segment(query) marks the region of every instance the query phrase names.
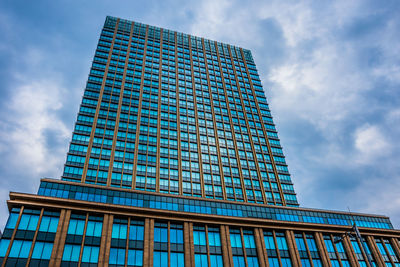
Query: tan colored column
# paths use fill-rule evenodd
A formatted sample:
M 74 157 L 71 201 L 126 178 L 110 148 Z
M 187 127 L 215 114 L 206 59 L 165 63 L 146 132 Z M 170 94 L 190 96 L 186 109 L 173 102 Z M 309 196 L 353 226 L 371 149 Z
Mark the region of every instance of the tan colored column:
M 266 267 L 267 265 L 268 260 L 267 259 L 267 255 L 264 242 L 263 234 L 263 230 L 260 228 L 255 228 L 254 230 L 254 234 L 257 252 L 258 257 L 259 261 L 259 266 L 262 267 Z
M 232 252 L 230 244 L 229 231 L 229 230 L 228 226 L 221 225 L 223 226 L 220 227 L 221 237 L 221 245 L 223 254 L 223 258 L 224 266 L 233 266 Z
M 102 232 L 102 236 L 99 255 L 100 254 L 99 262 L 99 266 L 108 266 L 110 251 L 112 235 L 113 217 L 113 215 L 111 215 L 105 214 L 104 216 Z
M 184 256 L 185 266 L 190 266 L 190 261 L 191 255 L 190 257 L 191 251 L 190 246 L 189 229 L 189 223 L 185 222 L 184 225 Z
M 240 234 L 242 246 L 242 248 L 245 264 L 246 262 L 246 267 L 248 267 L 247 253 L 245 245 L 243 230 L 243 228 L 240 228 Z
M 387 247 L 385 243 L 383 238 L 381 237 L 379 238 L 382 243 L 383 246 L 387 256 L 389 260 L 393 267 L 394 266 L 395 266 L 394 260 L 393 259 L 390 253 L 390 252 Z
M 368 260 L 369 255 L 368 255 L 366 250 L 365 252 L 362 242 L 362 240 L 357 239 L 357 243 L 361 249 L 361 253 L 363 258 L 365 261 L 367 266 L 373 267 L 374 266 L 370 266 Z
M 285 233 L 288 244 L 289 251 L 293 267 L 294 266 L 301 266 L 300 256 L 298 251 L 297 248 L 293 231 L 286 230 Z
M 398 258 L 399 257 L 400 259 L 400 248 L 398 239 L 394 238 L 390 238 L 390 242 Z
M 352 246 L 350 240 L 348 236 L 344 236 L 344 237 L 342 241 L 344 247 L 347 254 L 348 255 L 351 266 L 359 266 L 357 258 L 352 248 Z
M 144 47 L 142 71 L 141 77 L 140 88 L 140 92 L 138 108 L 137 123 L 139 124 L 142 114 L 141 112 L 143 93 L 144 78 L 145 72 L 145 68 L 146 64 L 145 63 L 147 53 L 147 49 L 148 30 L 148 26 L 146 26 L 146 30 Z M 136 182 L 136 172 L 138 161 L 138 157 L 134 157 L 133 165 L 132 184 L 133 188 L 135 188 Z M 137 126 L 136 131 L 136 135 L 135 144 L 140 144 L 139 143 L 140 129 L 140 127 L 141 126 Z M 156 182 L 156 191 L 159 191 L 159 179 L 157 179 Z M 138 150 L 139 146 L 135 145 L 135 150 L 134 155 L 138 155 Z
M 151 267 L 153 266 L 153 260 L 154 242 L 154 219 L 149 219 L 149 223 L 148 240 L 148 253 L 149 257 L 148 266 Z
M 130 238 L 131 218 L 128 218 L 127 235 L 125 247 L 125 265 L 127 264 L 128 260 L 129 243 Z M 133 28 L 133 25 L 132 26 Z M 111 237 L 112 239 L 112 236 Z
M 193 231 L 193 224 L 188 222 L 185 222 L 184 225 L 184 250 L 185 266 L 194 266 L 194 250 Z
M 385 266 L 385 263 L 381 255 L 373 237 L 371 236 L 367 236 L 366 239 L 374 258 L 375 258 L 377 266 Z
M 61 262 L 66 238 L 71 214 L 71 210 L 61 210 L 59 222 L 57 229 L 57 231 L 55 237 L 55 242 L 53 246 L 52 254 L 50 259 L 49 266 L 60 266 Z
M 87 212 L 85 220 L 84 228 L 82 241 L 80 247 L 81 245 L 80 251 L 80 255 L 79 259 L 78 266 L 81 266 L 83 254 L 83 251 L 86 237 L 86 233 L 88 224 L 89 215 Z M 100 266 L 102 266 L 101 263 Z M 104 219 L 103 220 L 104 222 Z
M 147 219 L 146 217 L 144 224 L 144 235 L 143 252 L 143 265 L 144 267 L 148 267 L 149 257 L 149 231 L 150 219 Z
M 323 265 L 323 266 L 327 266 L 331 267 L 331 263 L 329 257 L 327 253 L 327 250 L 323 240 L 323 237 L 321 233 L 316 233 L 315 236 L 316 242 L 318 249 L 320 252 L 321 258 Z
M 195 265 L 194 248 L 194 244 L 193 227 L 193 223 L 189 223 L 189 227 L 190 227 L 189 231 L 190 237 L 189 235 L 191 254 L 191 261 L 193 267 Z
M 151 226 L 150 222 L 151 220 L 146 218 L 145 220 L 144 227 L 144 242 L 143 246 L 144 248 L 143 255 L 143 259 L 144 267 L 149 267 L 150 265 L 150 224 Z
M 120 117 L 124 91 L 125 83 L 126 76 L 129 57 L 131 46 L 132 34 L 134 27 L 134 23 L 132 23 L 131 26 L 131 30 L 129 36 L 129 41 L 125 60 L 124 67 L 124 71 L 121 83 L 121 87 L 120 91 L 119 100 L 115 122 L 115 127 L 112 145 L 111 151 L 112 151 L 109 162 L 112 163 L 114 162 L 115 151 L 116 147 L 118 131 Z M 109 172 L 107 182 L 107 186 L 110 186 L 111 184 L 112 168 L 111 163 L 109 167 Z M 133 183 L 130 185 L 133 186 Z

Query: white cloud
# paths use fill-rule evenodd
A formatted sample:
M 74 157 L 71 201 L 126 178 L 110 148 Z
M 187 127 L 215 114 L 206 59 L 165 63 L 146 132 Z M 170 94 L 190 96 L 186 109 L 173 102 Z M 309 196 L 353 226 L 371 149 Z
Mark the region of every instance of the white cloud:
M 8 191 L 15 191 L 33 193 L 37 191 L 40 178 L 47 177 L 60 177 L 67 148 L 67 143 L 71 136 L 71 131 L 64 123 L 59 113 L 66 101 L 67 93 L 56 73 L 43 67 L 48 66 L 49 58 L 41 49 L 27 49 L 24 54 L 16 59 L 21 64 L 18 70 L 9 70 L 9 78 L 13 87 L 7 89 L 7 98 L 0 110 L 2 116 L 0 120 L 0 154 L 2 158 L 0 165 L 0 185 Z M 8 198 L 8 194 L 0 194 L 0 202 L 4 203 Z M 2 216 L 0 220 L 0 225 L 5 223 L 7 216 Z
M 47 171 L 49 173 L 54 173 L 54 169 L 59 169 L 59 159 L 54 157 L 55 151 L 46 144 L 46 131 L 53 131 L 58 138 L 65 139 L 70 135 L 70 131 L 57 116 L 55 112 L 62 107 L 62 101 L 60 93 L 61 88 L 58 84 L 50 80 L 35 81 L 30 84 L 25 84 L 16 88 L 14 93 L 7 108 L 9 112 L 8 120 L 12 128 L 8 128 L 0 133 L 2 140 L 6 140 L 8 150 L 13 152 L 9 154 L 17 163 L 19 159 L 25 159 L 19 162 L 20 166 L 29 169 L 36 175 L 43 174 Z M 39 177 L 31 177 L 36 179 Z
M 355 134 L 354 139 L 355 148 L 358 150 L 359 154 L 356 159 L 359 163 L 364 164 L 369 163 L 375 160 L 381 156 L 386 155 L 390 152 L 390 144 L 387 142 L 385 137 L 377 126 L 373 125 L 364 125 L 356 130 Z

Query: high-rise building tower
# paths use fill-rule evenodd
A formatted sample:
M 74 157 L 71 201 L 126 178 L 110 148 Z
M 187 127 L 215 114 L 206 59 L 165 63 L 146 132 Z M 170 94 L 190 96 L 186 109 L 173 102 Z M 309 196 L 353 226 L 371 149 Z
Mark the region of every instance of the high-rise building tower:
M 116 21 L 108 17 L 100 38 L 73 135 L 62 180 L 114 187 L 224 200 L 281 205 L 298 206 L 296 198 L 277 134 L 256 68 L 249 50 L 171 31 L 122 20 L 118 23 L 119 31 L 115 32 Z
M 8 204 L 10 215 L 0 243 L 0 263 L 5 266 L 270 266 L 400 266 L 400 231 L 394 230 L 387 216 L 309 209 L 299 207 L 282 150 L 251 52 L 245 49 L 177 32 L 107 16 L 98 44 L 80 108 L 61 180 L 42 179 L 38 194 L 10 193 Z

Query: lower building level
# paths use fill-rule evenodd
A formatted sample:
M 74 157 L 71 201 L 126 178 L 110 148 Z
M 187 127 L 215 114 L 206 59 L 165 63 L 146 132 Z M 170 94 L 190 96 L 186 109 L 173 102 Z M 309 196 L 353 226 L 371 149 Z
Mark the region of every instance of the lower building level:
M 235 204 L 224 201 L 177 197 L 148 192 L 137 192 L 118 190 L 113 191 L 96 186 L 55 180 L 43 179 L 38 195 L 18 193 L 10 193 L 8 204 L 10 215 L 0 242 L 0 266 L 149 266 L 163 266 L 167 267 L 184 266 L 238 266 L 242 267 L 263 266 L 371 266 L 400 266 L 400 231 L 393 229 L 388 218 L 383 216 L 318 210 L 312 209 Z M 357 237 L 353 226 L 355 222 L 362 237 Z

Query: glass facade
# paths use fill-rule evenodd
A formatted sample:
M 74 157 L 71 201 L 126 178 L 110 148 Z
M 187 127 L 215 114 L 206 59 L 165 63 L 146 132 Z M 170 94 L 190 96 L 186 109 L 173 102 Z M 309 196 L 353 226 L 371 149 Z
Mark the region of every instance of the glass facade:
M 370 238 L 369 242 L 363 239 L 366 251 L 360 245 L 360 240 L 350 237 L 347 244 L 342 235 L 324 234 L 318 239 L 319 233 L 285 230 L 277 230 L 270 228 L 244 227 L 194 223 L 189 224 L 167 220 L 161 221 L 155 219 L 151 225 L 139 217 L 123 216 L 109 216 L 97 213 L 71 211 L 67 217 L 52 209 L 34 209 L 22 207 L 12 209 L 0 243 L 0 262 L 7 266 L 53 266 L 50 262 L 55 253 L 60 253 L 59 266 L 100 266 L 106 262 L 111 266 L 144 266 L 151 259 L 153 266 L 186 266 L 192 256 L 192 266 L 261 266 L 264 261 L 270 266 L 324 266 L 322 258 L 326 257 L 331 266 L 355 266 L 356 261 L 361 266 L 369 266 L 366 255 L 370 258 L 374 266 L 381 266 L 376 262 L 381 262 L 388 266 L 399 266 L 400 246 L 397 238 Z M 102 251 L 107 246 L 108 255 L 105 260 Z M 63 246 L 56 243 L 62 239 Z M 355 261 L 351 264 L 352 256 Z
M 339 236 L 325 235 L 323 236 L 324 240 L 324 243 L 326 247 L 329 257 L 331 263 L 333 267 L 340 266 L 350 266 L 349 260 L 344 248 L 343 243 Z M 360 261 L 360 265 L 363 266 L 361 263 Z
M 162 222 L 156 222 L 154 229 L 154 248 L 153 265 L 154 267 L 163 266 L 168 267 L 169 265 L 174 266 L 184 266 L 185 263 L 184 258 L 183 224 L 164 223 Z
M 298 206 L 295 194 L 282 150 L 256 67 L 249 50 L 169 30 L 107 17 L 96 51 L 74 130 L 63 174 L 62 180 L 190 196 L 246 202 L 293 206 Z
M 122 266 L 143 266 L 143 251 L 144 229 L 144 222 L 142 221 L 134 220 L 130 218 L 114 218 L 112 229 L 111 250 L 110 248 L 109 266 L 113 267 Z
M 4 257 L 7 256 L 8 260 L 4 266 L 24 266 L 28 264 L 30 266 L 48 266 L 52 251 L 59 220 L 60 213 L 46 210 L 13 208 L 11 212 L 3 234 L 0 241 L 0 263 L 3 262 Z
M 265 245 L 268 258 L 268 264 L 272 267 L 287 266 L 289 267 L 293 265 L 290 257 L 288 244 L 284 233 L 279 231 L 263 231 Z
M 351 226 L 355 220 L 357 225 L 367 227 L 382 229 L 394 229 L 388 218 L 363 215 L 348 214 L 329 211 L 320 211 L 296 208 L 270 206 L 269 205 L 240 204 L 232 202 L 225 202 L 206 199 L 199 200 L 194 198 L 182 198 L 178 196 L 159 195 L 138 191 L 132 192 L 128 190 L 106 189 L 99 187 L 75 184 L 67 184 L 54 180 L 43 180 L 38 191 L 38 195 L 49 196 L 68 199 L 120 205 L 127 206 L 138 207 L 203 214 L 239 217 L 246 218 L 257 218 L 268 219 L 291 222 L 301 222 L 319 224 L 338 225 Z
M 205 267 L 212 266 L 223 267 L 223 261 L 221 243 L 220 231 L 219 227 L 208 226 L 198 225 L 194 225 L 193 228 L 193 232 L 195 263 L 195 267 Z

